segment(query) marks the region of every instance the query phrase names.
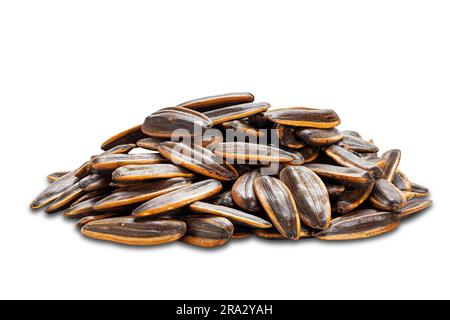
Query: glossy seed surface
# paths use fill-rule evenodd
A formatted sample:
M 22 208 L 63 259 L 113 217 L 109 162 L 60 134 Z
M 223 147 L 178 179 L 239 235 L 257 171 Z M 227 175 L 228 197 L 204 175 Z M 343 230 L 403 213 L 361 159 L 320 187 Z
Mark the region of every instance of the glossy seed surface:
M 92 161 L 91 168 L 94 170 L 114 170 L 120 167 L 128 165 L 138 165 L 157 164 L 167 162 L 165 158 L 160 155 L 156 153 L 145 153 L 141 154 L 112 154 L 101 156 L 95 157 Z
M 294 126 L 317 128 L 333 128 L 340 124 L 340 120 L 338 116 L 335 111 L 327 109 L 304 108 L 302 107 L 296 107 L 292 108 L 284 108 L 266 112 L 266 116 L 272 121 L 277 123 Z
M 82 234 L 88 237 L 100 240 L 113 242 L 122 244 L 138 246 L 156 245 L 173 242 L 181 238 L 186 232 L 186 224 L 182 221 L 166 219 L 153 220 L 137 222 L 131 217 L 118 217 L 114 218 L 104 219 L 90 222 L 83 226 L 81 230 Z
M 207 216 L 202 217 L 190 216 L 188 217 L 183 217 L 182 220 L 187 224 L 187 231 L 185 236 L 181 238 L 181 241 L 193 245 L 201 247 L 217 247 L 222 246 L 230 240 L 234 231 L 234 226 L 229 220 L 223 217 Z
M 413 199 L 408 201 L 406 205 L 402 208 L 394 212 L 398 215 L 398 217 L 402 219 L 413 215 L 426 209 L 432 205 L 432 200 L 426 199 Z
M 262 206 L 276 228 L 286 239 L 297 240 L 300 238 L 300 216 L 291 192 L 283 182 L 275 178 L 267 176 L 260 176 L 255 179 L 254 188 L 256 194 Z
M 230 93 L 212 96 L 209 96 L 187 101 L 178 105 L 178 106 L 186 108 L 193 109 L 201 111 L 213 110 L 219 108 L 235 105 L 253 102 L 255 97 L 250 93 L 246 92 L 237 92 L 235 93 Z
M 253 188 L 255 179 L 261 175 L 259 169 L 243 174 L 233 185 L 231 191 L 231 196 L 235 204 L 242 209 L 246 211 L 253 212 L 261 212 L 262 208 L 256 195 Z
M 270 104 L 263 102 L 258 103 L 249 103 L 231 106 L 210 111 L 204 112 L 204 115 L 208 117 L 212 121 L 213 125 L 217 125 L 226 122 L 239 119 L 245 118 L 258 113 L 263 112 L 270 108 Z
M 222 190 L 222 185 L 218 180 L 210 179 L 195 183 L 189 186 L 173 191 L 152 199 L 138 207 L 133 212 L 133 216 L 137 217 L 141 217 L 155 215 L 186 206 L 196 201 L 199 201 L 208 198 L 217 194 Z
M 251 143 L 237 142 L 226 142 L 217 144 L 214 149 L 214 153 L 221 157 L 229 159 L 240 160 L 258 161 L 281 162 L 289 162 L 295 160 L 295 157 L 290 153 L 280 149 L 274 147 L 263 145 Z
M 105 151 L 110 150 L 110 149 L 119 145 L 130 144 L 134 144 L 139 140 L 145 137 L 144 133 L 141 130 L 141 125 L 138 125 L 131 128 L 121 132 L 113 136 L 101 144 L 101 149 Z
M 150 164 L 146 165 L 129 165 L 121 167 L 115 170 L 112 174 L 113 180 L 117 182 L 139 181 L 168 178 L 183 177 L 191 178 L 195 176 L 193 173 L 181 167 L 177 166 L 173 164 Z

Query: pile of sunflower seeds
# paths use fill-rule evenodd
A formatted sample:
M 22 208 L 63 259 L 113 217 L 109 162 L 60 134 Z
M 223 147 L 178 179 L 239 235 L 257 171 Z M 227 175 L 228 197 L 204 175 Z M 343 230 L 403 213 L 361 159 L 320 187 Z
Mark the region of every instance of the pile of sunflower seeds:
M 372 237 L 397 229 L 401 220 L 427 208 L 431 205 L 428 188 L 412 182 L 399 168 L 401 150 L 392 149 L 379 156 L 379 149 L 371 140 L 365 141 L 357 131 L 339 131 L 340 118 L 333 110 L 298 107 L 277 109 L 270 109 L 268 102 L 255 103 L 251 93 L 232 93 L 188 101 L 177 106 L 162 109 L 148 116 L 142 124 L 116 134 L 101 145 L 103 153 L 93 156 L 74 171 L 53 173 L 48 176 L 50 184 L 31 204 L 32 209 L 46 208 L 48 214 L 63 211 L 65 217 L 78 220 L 77 225 L 83 235 L 96 239 L 131 245 L 157 245 L 179 240 L 200 247 L 215 247 L 223 245 L 231 239 L 245 238 L 254 235 L 262 239 L 293 240 L 312 238 L 323 240 L 350 240 Z

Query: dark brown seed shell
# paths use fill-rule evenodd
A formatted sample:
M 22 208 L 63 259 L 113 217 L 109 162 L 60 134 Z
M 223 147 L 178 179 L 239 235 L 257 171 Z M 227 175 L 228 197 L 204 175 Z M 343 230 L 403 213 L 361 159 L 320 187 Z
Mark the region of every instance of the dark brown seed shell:
M 168 162 L 166 159 L 157 153 L 145 153 L 141 154 L 112 154 L 100 156 L 95 157 L 92 161 L 91 168 L 98 171 L 103 170 L 114 170 L 120 167 L 128 165 L 141 165 L 156 164 Z
M 330 199 L 335 199 L 342 195 L 346 189 L 346 187 L 341 185 L 326 184 L 326 186 Z
M 256 178 L 260 176 L 260 171 L 258 169 L 247 173 L 241 176 L 233 185 L 231 192 L 231 196 L 235 204 L 242 209 L 251 212 L 261 212 L 262 208 L 259 203 L 258 199 L 254 191 L 253 185 Z
M 335 206 L 335 211 L 340 214 L 345 214 L 350 212 L 355 209 L 367 200 L 371 193 L 373 189 L 375 183 L 373 182 L 368 184 L 352 188 L 346 188 L 345 192 L 336 200 Z
M 277 123 L 294 126 L 317 128 L 334 128 L 340 124 L 340 120 L 338 116 L 335 111 L 327 109 L 321 109 L 298 107 L 292 108 L 284 108 L 266 112 L 266 116 L 272 121 Z
M 170 178 L 183 177 L 190 178 L 194 177 L 194 174 L 183 168 L 172 164 L 151 164 L 147 165 L 130 165 L 121 167 L 117 169 L 112 173 L 112 177 L 114 181 L 118 182 L 131 181 L 141 181 L 157 179 Z
M 296 132 L 297 128 L 296 127 L 277 124 L 276 128 L 277 128 L 279 138 L 280 142 L 280 145 L 285 146 L 292 149 L 299 149 L 305 147 L 305 143 L 302 139 L 297 137 Z
M 114 210 L 145 202 L 151 199 L 166 193 L 179 189 L 188 185 L 191 183 L 190 179 L 184 178 L 173 178 L 171 179 L 167 179 L 150 181 L 142 185 L 138 186 L 123 188 L 119 188 L 110 195 L 95 203 L 94 209 L 97 211 L 107 211 Z
M 394 176 L 392 183 L 398 188 L 403 191 L 407 192 L 411 192 L 412 191 L 412 187 L 410 182 L 406 175 L 401 171 L 399 170 L 398 169 Z
M 95 211 L 94 208 L 95 203 L 101 200 L 104 196 L 96 196 L 98 197 L 91 198 L 81 202 L 75 205 L 72 205 L 64 214 L 64 216 L 68 218 L 79 219 L 83 218 L 87 216 L 91 216 L 96 215 L 101 213 Z
M 80 229 L 85 225 L 91 222 L 101 220 L 119 216 L 121 215 L 125 215 L 121 212 L 114 212 L 110 213 L 102 213 L 97 215 L 89 216 L 82 218 L 77 222 L 76 226 L 79 230 Z
M 406 205 L 402 208 L 394 212 L 399 216 L 397 217 L 401 218 L 401 219 L 409 217 L 413 215 L 426 209 L 432 205 L 432 200 L 424 199 L 413 199 L 408 201 Z
M 400 222 L 398 218 L 395 214 L 387 212 L 379 212 L 375 210 L 360 210 L 333 220 L 329 229 L 322 231 L 314 235 L 316 238 L 322 240 L 352 240 L 372 237 L 389 232 L 395 229 L 399 226 Z
M 270 108 L 270 104 L 263 102 L 258 103 L 249 103 L 241 104 L 204 112 L 204 115 L 211 119 L 214 126 L 222 123 L 234 120 L 241 119 L 245 118 L 258 113 L 263 112 Z
M 234 231 L 232 237 L 230 238 L 234 240 L 239 239 L 244 239 L 249 237 L 253 234 L 252 232 L 254 229 L 247 227 L 239 225 L 234 225 Z
M 209 150 L 200 146 L 191 147 L 185 144 L 169 141 L 171 142 L 165 142 L 159 145 L 158 149 L 161 155 L 165 157 L 174 163 L 195 172 L 208 177 L 223 181 L 234 180 L 238 178 L 238 174 L 229 167 L 218 162 L 222 160 L 218 158 Z
M 253 102 L 255 97 L 250 93 L 246 92 L 239 92 L 237 93 L 231 93 L 212 96 L 205 97 L 187 101 L 178 105 L 178 106 L 186 108 L 193 109 L 200 111 L 212 110 L 224 107 L 241 104 Z
M 372 182 L 373 180 L 372 176 L 367 171 L 357 168 L 351 168 L 325 164 L 305 164 L 305 166 L 313 171 L 321 177 L 328 178 L 338 182 L 345 185 L 348 184 L 366 184 Z
M 315 229 L 325 229 L 329 227 L 331 220 L 331 207 L 326 186 L 318 176 L 314 172 L 307 168 L 300 166 L 288 166 L 281 171 L 280 176 L 281 181 L 288 187 L 292 194 L 302 222 L 308 226 Z
M 272 224 L 261 218 L 244 212 L 239 210 L 223 206 L 215 205 L 204 202 L 198 201 L 190 204 L 190 209 L 194 212 L 202 214 L 208 214 L 221 216 L 226 218 L 233 222 L 241 224 L 247 226 L 255 228 L 271 228 Z
M 105 151 L 109 150 L 114 147 L 121 145 L 132 144 L 134 144 L 139 140 L 145 137 L 145 136 L 141 130 L 141 125 L 138 125 L 117 134 L 113 136 L 107 140 L 101 145 L 101 149 Z
M 257 237 L 266 240 L 288 240 L 275 228 L 271 228 L 269 229 L 255 229 L 252 233 Z M 311 231 L 305 227 L 302 226 L 300 232 L 300 239 L 312 238 L 311 237 Z
M 168 140 L 166 139 L 154 137 L 148 137 L 137 141 L 136 145 L 141 148 L 154 151 L 158 151 L 158 147 L 160 143 L 165 142 Z
M 411 191 L 415 193 L 421 193 L 419 194 L 429 195 L 429 189 L 426 187 L 414 182 L 410 182 L 411 184 Z
M 149 136 L 163 138 L 171 138 L 177 129 L 183 130 L 183 132 L 179 131 L 177 135 L 179 137 L 191 137 L 197 135 L 203 135 L 204 131 L 212 126 L 212 122 L 202 114 L 185 108 L 177 107 L 179 108 L 166 108 L 154 113 L 147 117 L 142 127 L 142 131 Z
M 405 206 L 407 202 L 405 194 L 390 182 L 384 179 L 377 179 L 372 194 L 369 200 L 373 207 L 380 210 L 395 211 L 400 209 Z
M 361 138 L 352 135 L 344 134 L 343 133 L 343 138 L 339 143 L 338 145 L 348 150 L 356 152 L 365 153 L 377 153 L 379 150 L 377 146 L 372 143 L 366 141 Z
M 188 205 L 196 201 L 206 199 L 219 193 L 222 188 L 222 184 L 218 181 L 213 179 L 209 179 L 191 185 L 165 194 L 150 200 L 140 206 L 133 211 L 133 216 L 138 217 L 142 217 L 160 214 L 169 211 Z
M 401 151 L 397 149 L 393 149 L 384 153 L 382 157 L 385 162 L 384 169 L 384 174 L 383 178 L 389 181 L 389 182 L 393 182 L 395 174 L 396 174 L 401 158 Z
M 214 153 L 219 156 L 228 159 L 234 160 L 270 162 L 291 162 L 296 158 L 290 153 L 280 149 L 273 147 L 265 145 L 251 143 L 237 142 L 218 143 L 214 148 Z
M 307 146 L 298 150 L 299 153 L 302 154 L 302 155 L 304 159 L 304 163 L 311 163 L 315 161 L 319 157 L 320 153 L 320 147 L 315 147 Z
M 187 224 L 187 231 L 185 236 L 181 238 L 181 241 L 193 245 L 203 247 L 217 247 L 226 244 L 230 239 L 234 231 L 234 226 L 229 220 L 223 217 L 206 216 L 202 217 L 189 216 L 191 217 L 183 217 L 182 220 Z
M 233 130 L 234 134 L 238 136 L 251 137 L 259 138 L 260 137 L 264 136 L 265 134 L 264 130 L 261 130 L 249 124 L 247 121 L 243 120 L 233 120 L 235 121 L 230 121 L 222 123 L 221 126 L 226 130 Z
M 319 146 L 330 145 L 338 142 L 343 139 L 343 137 L 339 130 L 335 129 L 336 128 L 328 129 L 307 128 L 305 129 L 298 129 L 295 134 L 304 141 L 311 146 Z
M 325 149 L 325 153 L 337 163 L 345 167 L 355 168 L 359 168 L 370 172 L 374 178 L 378 179 L 383 177 L 384 173 L 377 163 L 372 162 L 361 158 L 357 156 L 351 152 L 343 148 L 336 145 L 333 145 Z
M 51 184 L 34 199 L 30 206 L 33 209 L 38 209 L 48 204 L 57 198 L 66 190 L 78 182 L 80 180 L 75 175 L 74 171 L 68 173 L 61 177 Z
M 166 219 L 151 220 L 136 222 L 130 217 L 117 217 L 90 222 L 83 226 L 81 230 L 82 234 L 88 237 L 101 240 L 130 245 L 142 246 L 149 245 L 155 245 L 167 243 L 175 241 L 181 238 L 186 232 L 186 224 L 182 221 Z
M 300 217 L 293 197 L 287 186 L 281 181 L 275 178 L 267 176 L 260 176 L 255 179 L 254 184 L 254 190 L 262 206 L 276 228 L 286 239 L 297 240 L 300 238 Z
M 231 191 L 226 191 L 208 200 L 209 203 L 217 205 L 225 206 L 231 208 L 235 208 L 236 206 L 233 200 L 231 195 Z

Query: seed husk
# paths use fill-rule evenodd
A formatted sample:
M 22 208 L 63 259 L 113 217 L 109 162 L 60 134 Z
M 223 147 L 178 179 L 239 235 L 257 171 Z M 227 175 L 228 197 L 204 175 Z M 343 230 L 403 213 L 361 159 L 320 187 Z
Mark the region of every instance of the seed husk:
M 398 210 L 394 211 L 400 219 L 406 218 L 411 216 L 426 209 L 431 206 L 432 202 L 432 200 L 424 199 L 413 199 L 408 201 L 406 205 L 402 208 Z
M 197 135 L 203 135 L 204 131 L 212 126 L 212 121 L 199 112 L 181 107 L 175 108 L 167 108 L 156 112 L 146 118 L 142 127 L 142 131 L 147 135 L 152 137 L 167 138 L 171 138 L 175 130 L 183 130 L 183 132 L 178 131 L 177 137 L 191 137 Z
M 171 179 L 166 179 L 150 181 L 142 185 L 132 187 L 120 188 L 115 191 L 110 195 L 98 201 L 93 208 L 97 211 L 109 211 L 127 207 L 145 202 L 161 195 L 181 188 L 191 184 L 190 178 L 173 178 Z
M 226 142 L 217 144 L 214 148 L 214 153 L 219 156 L 228 159 L 250 161 L 284 162 L 291 162 L 296 158 L 290 153 L 280 149 L 270 146 L 251 143 L 237 142 Z
M 81 230 L 82 234 L 91 238 L 123 244 L 137 246 L 157 245 L 172 242 L 181 238 L 186 232 L 186 224 L 182 221 L 166 219 L 160 219 L 136 222 L 130 217 L 113 217 L 115 218 L 104 219 L 90 222 L 83 226 Z
M 325 149 L 325 153 L 337 163 L 342 166 L 346 167 L 355 168 L 359 168 L 370 172 L 374 178 L 378 179 L 383 177 L 384 173 L 382 169 L 380 168 L 378 163 L 374 163 L 374 162 L 363 159 L 359 157 L 345 149 L 336 145 L 333 145 Z
M 366 141 L 359 137 L 351 135 L 345 134 L 343 132 L 343 139 L 337 144 L 340 146 L 348 150 L 361 153 L 377 153 L 379 150 L 377 146 L 372 143 Z
M 355 209 L 368 199 L 373 189 L 375 182 L 372 182 L 362 186 L 351 188 L 347 188 L 343 194 L 336 200 L 335 207 L 335 211 L 340 214 L 347 214 Z
M 47 178 L 50 183 L 54 182 L 60 178 L 70 172 L 66 171 L 61 171 L 59 172 L 54 172 L 48 175 Z
M 281 145 L 293 149 L 299 149 L 305 147 L 305 143 L 302 139 L 297 137 L 296 132 L 297 128 L 296 127 L 277 124 L 276 126 Z
M 380 210 L 391 211 L 395 211 L 400 209 L 405 206 L 407 202 L 405 194 L 391 183 L 383 178 L 376 180 L 372 194 L 369 199 L 369 200 L 373 207 Z
M 122 212 L 111 212 L 107 213 L 102 213 L 97 215 L 87 216 L 79 220 L 76 225 L 77 228 L 80 229 L 85 225 L 91 222 L 101 220 L 119 216 L 124 215 Z
M 357 168 L 342 167 L 333 165 L 325 164 L 305 164 L 305 166 L 315 172 L 319 176 L 324 178 L 328 178 L 338 182 L 341 184 L 365 184 L 369 183 L 373 181 L 373 179 L 369 172 L 361 169 Z
M 403 191 L 410 192 L 412 191 L 412 187 L 410 182 L 406 175 L 401 171 L 399 170 L 398 169 L 394 176 L 392 183 L 398 188 Z
M 300 228 L 301 226 L 299 213 L 292 194 L 286 185 L 281 181 L 275 178 L 267 176 L 258 176 L 254 182 L 254 190 L 262 206 L 276 228 L 286 239 L 297 240 L 300 238 Z
M 148 137 L 137 141 L 136 145 L 141 148 L 153 151 L 158 151 L 158 147 L 160 143 L 168 141 L 167 139 L 154 137 Z
M 71 207 L 72 207 L 82 202 L 90 199 L 93 198 L 101 196 L 105 197 L 113 190 L 110 188 L 106 187 L 104 188 L 84 193 L 82 196 L 73 202 L 71 203 Z
M 66 190 L 78 182 L 80 180 L 75 175 L 74 171 L 68 173 L 61 177 L 51 184 L 34 199 L 30 206 L 34 210 L 38 209 L 50 203 L 56 199 Z
M 257 138 L 262 137 L 265 135 L 264 131 L 260 130 L 257 128 L 248 123 L 248 121 L 242 120 L 234 120 L 232 121 L 224 122 L 220 125 L 226 130 L 234 130 L 235 134 L 240 135 L 247 137 L 252 137 Z M 222 142 L 224 141 L 219 141 Z
M 196 201 L 199 201 L 208 198 L 217 194 L 222 190 L 222 185 L 218 180 L 210 179 L 198 182 L 186 187 L 167 193 L 152 199 L 146 202 L 134 210 L 132 214 L 136 217 L 142 217 L 160 214 L 172 210 L 186 206 Z
M 236 206 L 233 200 L 231 195 L 231 191 L 226 191 L 213 197 L 208 200 L 208 202 L 212 204 L 224 206 L 232 208 L 235 208 Z
M 112 173 L 112 177 L 114 181 L 118 182 L 131 181 L 141 181 L 157 179 L 182 177 L 189 178 L 194 177 L 194 174 L 183 168 L 172 164 L 149 164 L 147 165 L 129 165 L 121 167 L 117 169 Z
M 345 130 L 343 131 L 342 132 L 343 136 L 344 135 L 356 137 L 362 139 L 362 135 L 358 132 L 353 130 Z
M 234 231 L 234 226 L 229 220 L 223 217 L 209 216 L 188 216 L 181 219 L 186 223 L 187 227 L 186 235 L 179 239 L 183 242 L 200 247 L 217 247 L 222 246 L 229 241 Z
M 301 153 L 304 159 L 304 163 L 311 163 L 315 161 L 319 157 L 320 153 L 320 147 L 316 147 L 306 146 L 298 150 L 299 153 Z
M 330 228 L 326 230 L 321 231 L 315 235 L 316 238 L 322 240 L 352 240 L 372 237 L 392 231 L 398 227 L 400 222 L 396 214 L 388 212 L 380 212 L 376 210 L 359 210 L 347 215 L 342 216 L 332 220 Z
M 98 171 L 105 170 L 114 170 L 120 167 L 131 165 L 139 165 L 158 164 L 168 162 L 164 157 L 157 153 L 143 153 L 141 154 L 113 154 L 95 157 L 92 161 L 91 168 Z
M 427 197 L 429 194 L 429 190 L 428 188 L 424 186 L 414 182 L 410 182 L 411 186 L 411 192 L 422 194 L 426 195 Z
M 67 207 L 74 201 L 85 193 L 98 190 L 108 186 L 110 181 L 109 177 L 104 176 L 97 174 L 90 174 L 90 175 L 82 179 L 74 184 L 68 188 L 56 199 L 53 202 L 46 210 L 47 213 L 53 213 Z
M 284 108 L 266 112 L 266 116 L 272 121 L 276 123 L 293 126 L 317 128 L 333 128 L 340 124 L 340 120 L 337 114 L 332 110 L 326 109 L 322 109 L 298 107 L 292 108 Z
M 261 218 L 244 212 L 239 210 L 223 206 L 216 205 L 204 202 L 198 201 L 190 204 L 190 209 L 194 212 L 203 214 L 216 215 L 224 217 L 230 220 L 230 221 L 254 228 L 271 228 L 272 224 Z
M 226 107 L 205 112 L 204 111 L 204 115 L 208 117 L 212 121 L 213 125 L 217 125 L 226 122 L 239 119 L 242 119 L 258 113 L 263 112 L 270 108 L 270 104 L 263 102 L 258 103 L 248 103 Z
M 231 196 L 235 204 L 242 209 L 246 211 L 253 212 L 261 212 L 262 208 L 259 203 L 258 199 L 254 191 L 253 185 L 256 178 L 260 176 L 260 171 L 257 169 L 242 175 L 233 185 L 231 192 Z
M 159 145 L 158 149 L 162 156 L 168 159 L 174 163 L 197 173 L 208 177 L 223 181 L 234 180 L 238 178 L 238 174 L 229 167 L 218 162 L 219 159 L 209 150 L 200 146 L 191 147 L 185 144 L 169 141 L 171 142 L 165 142 Z
M 334 144 L 342 140 L 343 136 L 337 128 L 327 129 L 307 128 L 305 129 L 297 129 L 296 135 L 304 141 L 311 146 L 324 146 Z
M 401 158 L 401 151 L 397 149 L 393 149 L 384 153 L 382 157 L 385 162 L 384 169 L 384 174 L 383 178 L 390 182 L 393 182 L 395 174 L 396 174 Z
M 265 129 L 269 130 L 273 128 L 274 127 L 274 123 L 268 118 L 265 112 L 261 112 L 248 117 L 248 122 L 254 126 L 261 129 Z
M 346 189 L 346 187 L 341 185 L 327 184 L 326 185 L 326 186 L 330 199 L 335 199 L 342 195 Z
M 72 205 L 64 214 L 64 216 L 68 218 L 79 219 L 83 218 L 87 216 L 91 216 L 101 214 L 100 212 L 96 212 L 94 209 L 94 205 L 104 197 L 105 196 L 99 196 L 80 202 L 76 205 Z
M 139 140 L 145 137 L 144 133 L 141 130 L 141 125 L 138 125 L 131 128 L 121 132 L 113 136 L 102 143 L 101 148 L 102 150 L 106 151 L 111 149 L 119 145 L 134 144 Z
M 198 110 L 199 111 L 203 111 L 212 110 L 225 107 L 247 103 L 254 102 L 254 97 L 251 93 L 245 92 L 238 92 L 236 93 L 231 93 L 212 96 L 205 97 L 187 101 L 178 105 L 180 107 Z
M 309 227 L 322 230 L 329 227 L 331 220 L 331 207 L 326 186 L 318 176 L 314 172 L 307 168 L 300 166 L 288 166 L 280 172 L 280 180 L 288 187 L 292 194 L 299 212 L 301 221 Z

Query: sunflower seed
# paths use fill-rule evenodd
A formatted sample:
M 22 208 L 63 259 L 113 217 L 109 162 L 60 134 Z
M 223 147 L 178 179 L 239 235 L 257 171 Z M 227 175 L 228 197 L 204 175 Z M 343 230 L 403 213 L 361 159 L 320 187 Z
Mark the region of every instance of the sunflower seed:
M 254 190 L 262 206 L 276 228 L 286 239 L 297 240 L 300 238 L 300 217 L 293 197 L 287 186 L 281 181 L 275 178 L 267 176 L 258 176 L 254 182 Z
M 401 151 L 397 149 L 393 149 L 384 153 L 382 157 L 385 162 L 384 169 L 384 176 L 383 178 L 390 182 L 393 182 L 395 174 L 396 174 L 398 166 L 400 162 L 401 156 Z
M 113 136 L 107 140 L 101 145 L 101 149 L 105 151 L 109 150 L 114 147 L 121 145 L 132 144 L 134 144 L 139 140 L 145 137 L 144 133 L 141 130 L 141 125 L 138 125 L 131 128 L 121 132 Z
M 402 219 L 405 218 L 422 211 L 431 206 L 432 202 L 432 200 L 424 199 L 413 199 L 408 201 L 406 205 L 402 208 L 395 211 L 394 211 L 398 216 L 398 217 Z
M 338 142 L 343 139 L 343 137 L 339 130 L 334 128 L 330 129 L 323 129 L 307 128 L 305 129 L 300 129 L 296 131 L 296 135 L 304 141 L 311 146 L 322 146 L 334 144 Z
M 83 218 L 87 216 L 92 216 L 101 213 L 99 213 L 94 210 L 94 206 L 96 202 L 100 201 L 103 197 L 104 196 L 96 196 L 98 197 L 91 198 L 87 200 L 80 202 L 77 204 L 70 207 L 64 214 L 64 216 L 68 218 L 79 219 Z
M 191 147 L 182 143 L 170 142 L 165 142 L 159 145 L 158 149 L 161 155 L 178 165 L 202 175 L 222 181 L 233 180 L 237 179 L 238 174 L 226 166 L 218 162 L 214 154 L 209 150 L 200 146 Z
M 156 153 L 145 153 L 141 154 L 113 154 L 95 157 L 92 161 L 91 168 L 96 171 L 105 170 L 114 170 L 120 167 L 128 165 L 139 165 L 158 164 L 168 162 L 165 158 L 160 155 Z
M 365 201 L 366 201 L 372 192 L 375 183 L 373 182 L 357 187 L 351 188 L 347 188 L 342 194 L 336 201 L 335 206 L 335 211 L 340 214 L 345 214 L 351 212 L 359 206 Z
M 234 208 L 236 207 L 231 195 L 231 191 L 228 191 L 224 192 L 215 196 L 208 200 L 209 203 L 217 205 L 225 206 L 230 208 Z
M 317 128 L 333 128 L 340 124 L 340 120 L 337 114 L 333 110 L 325 109 L 318 109 L 310 108 L 297 107 L 293 108 L 284 108 L 266 112 L 266 116 L 272 121 L 276 123 L 294 126 Z
M 166 193 L 185 187 L 191 183 L 188 178 L 171 178 L 173 179 L 154 180 L 142 185 L 124 188 L 119 188 L 110 195 L 98 201 L 93 208 L 97 211 L 107 211 L 116 210 L 122 208 L 126 208 L 130 206 L 142 203 Z
M 398 170 L 397 171 L 394 175 L 393 181 L 392 181 L 395 186 L 400 189 L 400 190 L 409 192 L 412 191 L 412 187 L 410 182 L 406 175 L 402 172 L 402 171 Z
M 52 183 L 53 182 L 54 182 L 60 178 L 70 172 L 65 171 L 62 171 L 60 172 L 56 172 L 52 173 L 47 176 L 48 181 Z
M 117 217 L 90 222 L 83 226 L 81 230 L 82 234 L 88 237 L 96 239 L 129 245 L 143 246 L 150 245 L 155 245 L 173 242 L 181 238 L 186 232 L 186 224 L 181 221 L 166 219 L 152 220 L 139 222 L 135 222 L 131 217 Z
M 291 153 L 282 150 L 277 148 L 259 144 L 238 142 L 227 142 L 217 144 L 214 149 L 214 153 L 219 156 L 228 159 L 238 160 L 253 161 L 281 162 L 290 162 L 296 159 Z
M 182 220 L 186 223 L 187 227 L 186 235 L 181 238 L 181 241 L 193 245 L 203 247 L 217 247 L 226 244 L 230 239 L 234 231 L 234 226 L 229 220 L 223 217 L 206 216 L 202 217 L 190 216 L 192 217 L 183 217 Z
M 254 182 L 256 178 L 260 176 L 260 172 L 259 169 L 247 173 L 242 175 L 233 185 L 231 192 L 231 196 L 233 199 L 233 201 L 237 206 L 246 211 L 253 212 L 261 212 L 262 208 L 259 203 L 253 188 Z
M 372 176 L 367 171 L 357 168 L 351 168 L 325 164 L 307 164 L 304 166 L 315 172 L 319 176 L 324 178 L 328 178 L 338 182 L 342 184 L 366 184 L 372 182 L 373 180 Z
M 166 139 L 154 137 L 148 137 L 137 141 L 136 145 L 141 148 L 154 151 L 158 151 L 158 147 L 162 142 L 166 142 L 168 140 Z
M 277 124 L 276 128 L 277 128 L 278 133 L 281 145 L 284 146 L 288 147 L 292 149 L 299 149 L 305 147 L 305 142 L 301 140 L 303 139 L 297 137 L 295 131 L 296 133 L 297 128 L 296 127 Z
M 400 209 L 406 205 L 406 197 L 404 193 L 387 180 L 383 179 L 376 180 L 372 194 L 369 199 L 369 200 L 373 207 L 380 210 L 393 211 Z
M 232 130 L 238 135 L 242 135 L 248 137 L 255 137 L 257 138 L 265 136 L 265 133 L 257 128 L 249 124 L 248 121 L 242 120 L 236 120 L 232 121 L 224 122 L 220 125 L 226 130 Z M 224 141 L 219 141 L 222 142 Z
M 309 227 L 316 229 L 325 229 L 329 227 L 331 220 L 331 207 L 326 186 L 316 174 L 308 168 L 296 166 L 288 166 L 281 171 L 280 176 L 281 181 L 287 186 L 292 193 L 294 199 L 299 213 L 301 221 Z
M 343 139 L 337 144 L 340 146 L 348 150 L 356 152 L 365 153 L 377 153 L 379 150 L 377 146 L 372 143 L 366 141 L 359 137 L 351 135 L 345 134 L 343 134 Z
M 212 121 L 213 125 L 217 125 L 226 122 L 239 119 L 245 118 L 258 113 L 263 112 L 270 108 L 270 104 L 264 102 L 259 103 L 248 103 L 226 107 L 210 111 L 204 112 L 204 115 L 208 117 Z
M 271 228 L 272 224 L 256 216 L 231 208 L 223 206 L 215 205 L 204 202 L 198 201 L 190 204 L 190 209 L 194 212 L 203 214 L 216 215 L 224 217 L 228 219 L 233 222 L 241 224 L 247 226 L 257 228 Z
M 372 237 L 389 232 L 397 228 L 400 223 L 397 215 L 387 212 L 381 212 L 374 210 L 361 210 L 332 220 L 330 228 L 315 234 L 315 238 L 322 240 L 352 240 Z
M 197 110 L 202 111 L 212 110 L 229 106 L 247 103 L 254 102 L 254 96 L 250 93 L 246 92 L 238 93 L 231 93 L 213 96 L 210 96 L 188 101 L 187 101 L 177 106 Z
M 146 118 L 141 130 L 147 135 L 152 137 L 167 138 L 171 138 L 175 130 L 179 133 L 178 136 L 185 137 L 189 137 L 197 135 L 202 135 L 204 131 L 212 126 L 212 121 L 202 114 L 193 110 L 178 107 L 176 108 L 166 108 L 154 113 Z
M 138 217 L 142 217 L 160 214 L 172 210 L 191 204 L 191 203 L 205 199 L 217 194 L 222 190 L 222 186 L 220 182 L 214 179 L 204 180 L 205 181 L 198 182 L 186 187 L 167 193 L 152 199 L 144 203 L 133 211 L 133 216 Z
M 147 165 L 129 165 L 121 167 L 117 169 L 112 173 L 112 177 L 114 181 L 118 182 L 129 181 L 141 181 L 153 179 L 171 178 L 180 177 L 193 178 L 194 174 L 185 169 L 180 167 L 173 164 L 151 164 Z

